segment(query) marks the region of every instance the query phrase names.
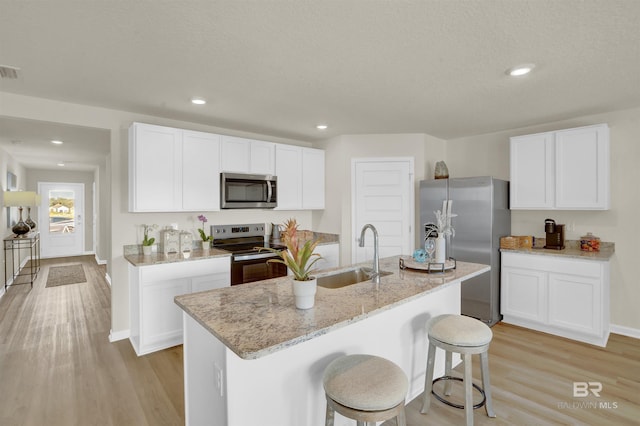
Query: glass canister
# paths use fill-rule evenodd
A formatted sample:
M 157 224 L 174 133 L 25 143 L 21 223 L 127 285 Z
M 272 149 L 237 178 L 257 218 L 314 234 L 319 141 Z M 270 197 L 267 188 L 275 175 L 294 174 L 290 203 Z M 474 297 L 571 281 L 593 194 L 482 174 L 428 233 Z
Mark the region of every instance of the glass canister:
M 580 247 L 582 251 L 595 252 L 600 251 L 600 238 L 594 235 L 590 232 L 580 238 Z

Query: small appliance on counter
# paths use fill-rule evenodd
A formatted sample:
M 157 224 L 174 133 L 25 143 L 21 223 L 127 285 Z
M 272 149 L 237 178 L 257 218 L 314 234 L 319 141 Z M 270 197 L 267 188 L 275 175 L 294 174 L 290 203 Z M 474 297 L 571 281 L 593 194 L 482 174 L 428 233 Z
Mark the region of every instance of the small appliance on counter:
M 280 225 L 273 223 L 272 222 L 272 227 L 271 238 L 272 242 L 279 242 L 281 237 L 281 232 Z
M 565 248 L 565 235 L 564 231 L 565 225 L 563 224 L 557 224 L 554 220 L 550 219 L 546 219 L 545 222 L 546 242 L 545 249 L 550 249 L 561 250 Z

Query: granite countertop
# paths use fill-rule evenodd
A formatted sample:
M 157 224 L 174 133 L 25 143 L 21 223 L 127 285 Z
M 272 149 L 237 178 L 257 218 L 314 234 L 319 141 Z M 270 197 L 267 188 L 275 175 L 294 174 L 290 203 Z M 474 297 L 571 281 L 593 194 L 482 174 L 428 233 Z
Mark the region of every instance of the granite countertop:
M 158 252 L 148 256 L 144 256 L 141 252 L 141 245 L 124 245 L 123 250 L 125 260 L 135 266 L 146 266 L 151 265 L 186 261 L 190 261 L 231 255 L 231 253 L 225 250 L 212 248 L 208 250 L 203 250 L 199 248 L 193 249 L 186 254 L 176 253 L 165 255 L 164 253 Z M 302 244 L 309 239 L 317 239 L 320 245 L 339 243 L 339 235 L 335 234 L 323 233 L 305 230 L 300 230 L 298 235 Z M 269 239 L 273 243 L 280 243 L 280 240 Z
M 189 252 L 181 253 L 175 253 L 165 254 L 161 252 L 156 253 L 146 256 L 141 253 L 138 245 L 124 246 L 124 258 L 135 267 L 170 263 L 199 260 L 218 257 L 231 256 L 230 252 L 223 250 L 212 248 L 208 250 L 194 249 Z
M 545 238 L 536 237 L 534 247 L 530 248 L 501 249 L 501 252 L 508 252 L 530 254 L 535 255 L 552 256 L 574 258 L 587 260 L 608 261 L 613 255 L 615 251 L 615 244 L 611 242 L 600 242 L 600 251 L 594 252 L 582 251 L 580 248 L 580 241 L 576 240 L 565 240 L 565 249 L 559 250 L 544 248 Z
M 381 312 L 388 310 L 438 290 L 460 280 L 464 280 L 488 271 L 490 266 L 463 262 L 458 262 L 456 269 L 444 273 L 428 274 L 421 271 L 399 269 L 399 256 L 380 259 L 380 268 L 393 274 L 381 278 L 379 285 L 368 281 L 336 289 L 318 287 L 314 308 L 307 310 L 299 310 L 295 308 L 290 277 L 283 277 L 203 292 L 175 297 L 175 302 L 186 312 L 241 358 L 255 359 L 314 338 Z M 355 268 L 351 266 L 320 272 L 317 277 Z M 371 261 L 360 265 L 370 267 Z

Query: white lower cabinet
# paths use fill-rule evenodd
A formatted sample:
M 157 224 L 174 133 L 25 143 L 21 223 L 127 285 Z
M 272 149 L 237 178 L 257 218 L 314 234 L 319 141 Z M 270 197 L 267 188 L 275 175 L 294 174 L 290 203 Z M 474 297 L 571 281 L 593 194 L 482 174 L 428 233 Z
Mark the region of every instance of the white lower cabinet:
M 604 347 L 609 337 L 609 261 L 600 261 L 502 252 L 501 309 L 504 322 L 522 326 L 529 328 Z
M 183 340 L 182 310 L 174 303 L 174 296 L 230 286 L 230 257 L 215 258 L 135 267 L 129 264 L 130 305 L 130 340 L 138 356 L 181 344 Z

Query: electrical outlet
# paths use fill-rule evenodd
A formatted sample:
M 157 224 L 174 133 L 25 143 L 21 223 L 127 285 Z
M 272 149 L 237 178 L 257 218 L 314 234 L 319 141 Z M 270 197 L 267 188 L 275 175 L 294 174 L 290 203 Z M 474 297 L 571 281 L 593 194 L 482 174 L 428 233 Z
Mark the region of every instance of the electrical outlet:
M 225 396 L 224 395 L 224 379 L 223 370 L 216 364 L 218 363 L 214 363 L 214 367 L 215 385 L 219 392 L 221 397 Z

